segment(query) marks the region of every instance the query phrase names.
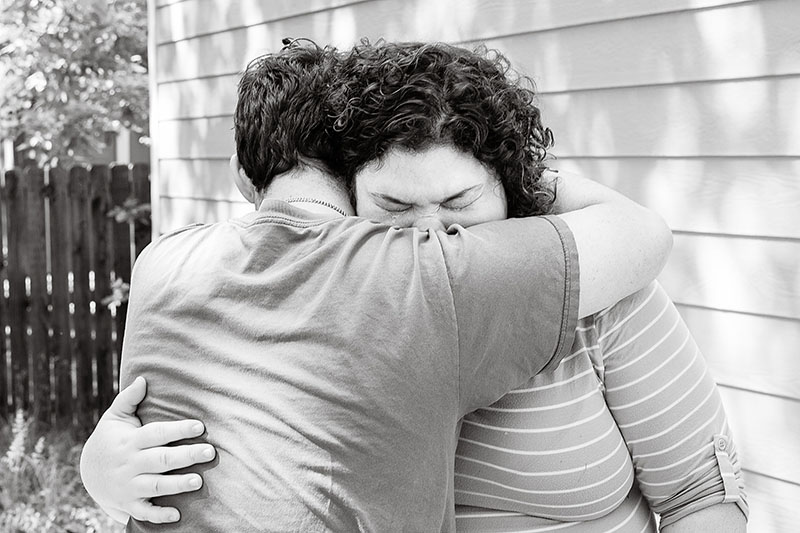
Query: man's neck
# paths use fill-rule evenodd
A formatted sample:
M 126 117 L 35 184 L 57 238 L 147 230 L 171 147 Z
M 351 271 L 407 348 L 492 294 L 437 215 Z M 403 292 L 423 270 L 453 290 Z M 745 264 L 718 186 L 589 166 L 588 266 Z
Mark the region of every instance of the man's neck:
M 301 199 L 307 199 L 316 200 L 321 203 L 309 202 L 303 202 L 302 207 L 307 210 L 323 212 L 330 209 L 323 204 L 327 203 L 334 206 L 334 210 L 344 212 L 348 217 L 355 214 L 344 186 L 340 181 L 314 168 L 307 168 L 290 171 L 275 177 L 267 189 L 257 194 L 256 209 L 260 207 L 261 201 L 265 199 L 276 199 L 286 201 Z

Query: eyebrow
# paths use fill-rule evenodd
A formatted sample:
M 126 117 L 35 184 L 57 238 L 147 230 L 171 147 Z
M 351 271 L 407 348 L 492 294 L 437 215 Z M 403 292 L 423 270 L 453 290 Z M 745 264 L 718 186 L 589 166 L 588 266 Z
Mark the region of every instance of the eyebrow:
M 444 199 L 441 203 L 446 203 L 463 197 L 476 190 L 483 188 L 485 184 L 478 184 L 471 187 L 464 189 L 453 195 Z M 370 196 L 384 200 L 388 202 L 397 204 L 408 205 L 409 202 L 398 199 L 388 194 L 376 192 L 370 192 Z

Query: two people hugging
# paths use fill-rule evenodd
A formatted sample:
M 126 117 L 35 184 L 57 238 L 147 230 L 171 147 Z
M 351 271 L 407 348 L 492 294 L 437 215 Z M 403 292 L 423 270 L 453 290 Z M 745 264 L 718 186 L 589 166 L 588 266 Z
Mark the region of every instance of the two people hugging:
M 233 180 L 256 210 L 238 220 L 186 227 L 162 236 L 141 253 L 133 272 L 121 374 L 122 390 L 87 442 L 80 463 L 85 486 L 98 503 L 132 531 L 572 531 L 744 531 L 748 509 L 739 460 L 718 392 L 695 343 L 668 296 L 654 280 L 672 247 L 670 232 L 659 216 L 591 180 L 554 173 L 545 166 L 554 137 L 542 123 L 531 81 L 515 73 L 501 53 L 432 43 L 361 43 L 344 52 L 295 39 L 278 52 L 253 60 L 240 79 L 235 117 L 236 154 L 231 161 Z

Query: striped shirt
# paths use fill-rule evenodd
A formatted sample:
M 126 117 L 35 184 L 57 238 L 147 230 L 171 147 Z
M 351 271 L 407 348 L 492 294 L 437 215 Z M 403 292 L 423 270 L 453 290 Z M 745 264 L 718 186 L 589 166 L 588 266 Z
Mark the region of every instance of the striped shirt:
M 476 411 L 464 418 L 456 455 L 455 486 L 458 531 L 490 532 L 598 531 L 633 532 L 656 531 L 655 512 L 664 526 L 700 509 L 722 502 L 736 502 L 746 517 L 748 510 L 739 461 L 717 388 L 692 337 L 668 296 L 656 282 L 604 311 L 580 321 L 572 352 L 553 372 L 537 376 L 490 407 Z

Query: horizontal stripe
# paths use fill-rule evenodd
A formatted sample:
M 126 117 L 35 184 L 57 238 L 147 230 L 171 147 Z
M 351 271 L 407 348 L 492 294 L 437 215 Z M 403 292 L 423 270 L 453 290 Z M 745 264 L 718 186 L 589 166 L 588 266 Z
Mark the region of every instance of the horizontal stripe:
M 560 387 L 567 384 L 574 382 L 587 375 L 591 374 L 595 371 L 591 368 L 590 368 L 567 379 L 560 381 L 527 388 L 520 388 L 510 391 L 508 394 L 514 395 L 531 393 Z
M 546 518 L 564 519 L 573 520 L 582 520 L 599 517 L 616 508 L 627 497 L 627 493 L 615 500 L 603 509 L 597 512 L 573 515 L 560 515 L 548 512 Z M 529 501 L 477 492 L 455 489 L 456 494 L 463 494 L 485 498 L 489 501 L 496 500 L 517 503 L 517 504 L 530 505 Z M 538 505 L 535 507 L 550 509 L 571 509 L 589 506 L 607 499 L 610 495 L 604 495 L 597 499 L 578 504 L 548 505 Z M 627 480 L 633 475 L 630 471 Z
M 616 455 L 623 443 L 620 439 L 616 448 L 603 457 L 591 463 L 587 463 L 581 466 L 569 469 L 535 472 L 515 470 L 492 463 L 457 454 L 456 458 L 484 466 L 507 473 L 511 473 L 523 478 L 532 477 L 555 476 L 578 473 L 590 468 L 604 463 L 609 459 Z M 584 489 L 588 487 L 595 487 L 597 483 L 587 485 L 567 490 L 554 490 L 528 491 L 531 493 L 543 494 L 576 492 Z M 497 482 L 484 478 L 456 473 L 456 475 L 475 480 L 484 480 L 489 483 L 495 484 Z M 614 473 L 603 480 L 603 484 L 617 475 L 624 467 L 627 463 L 627 461 L 621 466 Z M 499 485 L 505 488 L 514 488 L 506 485 Z
M 689 478 L 693 475 L 705 471 L 709 471 L 715 468 L 716 460 L 710 460 L 685 474 L 680 478 L 669 480 L 662 482 L 648 482 L 643 480 L 639 480 L 639 486 L 660 487 L 674 485 L 679 486 L 686 481 L 686 478 Z M 724 477 L 724 473 L 720 475 Z
M 661 409 L 643 418 L 623 424 L 619 424 L 619 428 L 626 428 L 633 427 L 639 424 L 650 421 L 663 415 L 674 408 L 689 396 L 705 382 L 707 382 L 705 372 L 694 382 L 688 390 L 687 390 L 677 399 Z M 706 400 L 713 394 L 714 390 L 712 386 Z M 642 400 L 634 403 L 638 404 L 646 400 Z M 705 400 L 697 407 L 700 408 L 705 401 Z M 631 405 L 629 404 L 623 407 L 628 407 Z M 686 416 L 689 416 L 693 413 L 690 413 Z
M 536 451 L 521 450 L 512 448 L 501 447 L 483 442 L 462 437 L 458 441 L 463 442 L 473 445 L 509 454 L 525 456 L 537 456 L 556 455 L 570 452 L 590 447 L 603 440 L 616 429 L 616 425 L 612 425 L 606 432 L 590 440 L 582 441 L 572 446 L 561 448 Z
M 617 531 L 629 523 L 639 510 L 642 505 L 644 505 L 644 496 L 640 495 L 636 506 L 630 514 L 618 525 L 612 529 L 607 531 L 610 533 Z M 640 532 L 649 529 L 649 523 L 644 525 Z
M 623 364 L 617 365 L 612 369 L 607 369 L 606 374 L 612 374 L 625 369 L 639 362 L 656 350 L 668 339 L 680 323 L 680 316 L 678 315 L 668 332 L 656 341 L 652 342 L 647 350 L 638 356 L 630 359 L 629 361 Z M 652 325 L 663 316 L 663 312 L 653 322 L 643 329 L 636 335 L 624 343 L 624 346 L 618 346 L 617 349 L 605 353 L 603 357 L 604 361 L 610 358 L 613 353 L 626 346 L 641 335 L 647 332 Z M 663 311 L 665 312 L 668 308 L 666 305 Z
M 713 443 L 709 443 L 709 444 L 698 449 L 686 456 L 670 464 L 658 467 L 645 467 L 641 466 L 637 468 L 637 471 L 643 473 L 648 473 L 665 471 L 678 466 L 704 453 L 707 453 L 709 447 L 713 447 Z
M 585 533 L 590 530 L 586 528 L 591 522 L 567 522 L 555 523 L 550 519 L 534 518 L 537 522 L 541 520 L 547 520 L 548 524 L 537 524 L 532 527 L 521 528 L 513 526 L 521 519 L 527 518 L 524 514 L 488 510 L 476 512 L 473 508 L 466 512 L 462 507 L 456 506 L 456 530 L 480 531 L 480 525 L 470 525 L 470 519 L 484 520 L 489 519 L 493 530 L 509 533 L 540 533 L 550 531 L 559 531 L 576 528 Z M 642 495 L 639 494 L 633 507 L 627 506 L 625 514 L 618 512 L 624 509 L 619 507 L 614 511 L 602 517 L 602 526 L 591 526 L 593 533 L 600 532 L 611 533 L 627 526 L 647 505 Z M 652 519 L 648 516 L 639 532 L 651 531 Z M 643 512 L 649 513 L 649 509 Z
M 715 390 L 712 388 L 701 402 L 693 409 L 674 424 L 658 433 L 652 434 L 646 438 L 630 440 L 627 441 L 629 445 L 635 444 L 661 437 L 674 431 L 679 426 L 687 420 L 694 414 L 705 406 L 707 400 L 709 400 L 714 395 Z M 644 421 L 640 420 L 629 424 L 619 424 L 619 428 L 623 429 L 635 426 L 640 424 Z M 712 416 L 708 421 L 713 421 L 714 417 Z M 716 411 L 717 413 L 721 408 L 721 404 Z
M 668 452 L 682 445 L 696 435 L 701 432 L 708 429 L 706 424 L 697 428 L 692 432 L 687 435 L 667 448 L 663 448 L 651 453 L 633 454 L 634 461 L 644 458 L 658 456 L 662 456 Z M 627 440 L 629 445 L 650 440 L 657 437 L 651 436 L 651 437 L 640 439 L 639 441 L 633 442 L 631 440 Z M 722 409 L 722 405 L 719 404 L 711 420 L 715 419 Z M 668 433 L 668 431 L 662 433 Z M 718 432 L 713 433 L 717 434 Z
M 695 510 L 722 501 L 722 476 L 710 447 L 715 434 L 730 435 L 723 407 L 696 343 L 668 296 L 656 283 L 580 323 L 571 354 L 554 372 L 537 376 L 510 398 L 465 419 L 456 457 L 456 502 L 461 505 L 536 515 L 529 524 L 515 515 L 476 522 L 469 530 L 536 531 L 559 524 L 538 524 L 537 520 L 588 521 L 574 527 L 581 531 L 655 531 L 650 514 L 650 504 L 668 517 L 687 509 Z M 650 501 L 639 498 L 626 502 L 619 517 L 604 506 L 610 501 L 624 502 L 618 496 L 635 475 Z M 725 476 L 737 486 L 736 503 L 744 506 L 739 463 L 731 450 L 731 462 L 738 477 Z M 638 505 L 640 513 L 631 513 L 631 507 Z
M 538 407 L 514 408 L 509 408 L 487 407 L 480 410 L 482 412 L 515 413 L 527 413 L 545 411 L 558 409 L 577 404 L 594 395 L 598 394 L 598 389 L 594 389 L 582 395 L 560 403 Z
M 644 301 L 640 304 L 626 316 L 623 318 L 618 320 L 614 326 L 601 335 L 598 340 L 601 342 L 611 334 L 619 329 L 635 316 L 642 309 L 646 307 L 657 291 L 657 287 L 655 285 Z M 608 311 L 615 310 L 617 306 L 608 307 Z M 600 320 L 608 314 L 604 313 L 603 315 L 599 315 Z
M 616 411 L 636 406 L 665 392 L 680 380 L 685 374 L 691 370 L 693 365 L 696 361 L 700 351 L 696 349 L 693 354 L 692 361 L 682 369 L 680 373 L 676 375 L 663 386 L 657 389 L 652 393 L 642 397 L 636 401 L 625 404 L 613 405 L 609 404 L 609 408 Z M 703 372 L 699 381 L 706 377 L 706 373 Z M 621 390 L 626 387 L 618 387 L 613 390 Z M 679 402 L 675 401 L 669 405 L 672 406 Z M 684 397 L 682 396 L 677 400 L 679 401 Z
M 604 405 L 600 410 L 588 417 L 571 423 L 560 426 L 555 426 L 543 428 L 520 428 L 496 426 L 480 423 L 470 419 L 464 418 L 462 423 L 465 425 L 474 426 L 489 429 L 513 433 L 530 434 L 547 433 L 571 428 L 585 424 L 603 415 L 607 411 Z

